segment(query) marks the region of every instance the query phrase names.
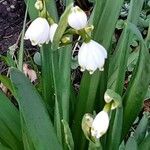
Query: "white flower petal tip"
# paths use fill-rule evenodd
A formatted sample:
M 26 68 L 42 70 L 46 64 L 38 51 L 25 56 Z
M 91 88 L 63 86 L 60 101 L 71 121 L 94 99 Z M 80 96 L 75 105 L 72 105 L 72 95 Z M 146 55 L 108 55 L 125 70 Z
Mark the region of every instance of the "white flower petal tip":
M 101 71 L 104 71 L 104 67 L 98 69 Z
M 103 111 L 102 111 L 98 113 L 95 118 L 92 124 L 91 131 L 92 138 L 93 137 L 95 138 L 98 139 L 106 133 L 108 129 L 109 125 L 109 117 L 107 112 Z
M 37 45 L 41 45 L 45 43 L 49 42 L 49 30 L 50 30 L 48 21 L 44 18 L 38 17 L 38 18 L 34 20 L 28 28 L 25 34 L 24 39 L 28 40 L 26 39 L 29 39 L 30 40 L 32 45 L 34 46 Z
M 85 68 L 81 67 L 80 70 L 82 72 L 86 71 L 85 70 Z
M 50 28 L 50 36 L 49 34 L 50 38 L 50 41 L 53 42 L 53 39 L 58 26 L 59 25 L 55 23 L 51 25 Z
M 68 17 L 68 24 L 73 28 L 77 30 L 79 30 L 85 28 L 87 25 L 87 16 L 84 11 L 77 6 L 76 6 L 72 8 L 70 13 Z
M 104 70 L 104 66 L 105 60 L 107 57 L 107 52 L 103 46 L 102 46 L 98 43 L 92 40 L 91 41 L 87 43 L 83 43 L 80 48 L 79 50 L 78 57 L 78 62 L 81 67 L 81 71 L 88 70 L 90 74 L 92 74 L 97 70 L 95 69 L 100 69 L 98 70 L 102 71 Z
M 91 75 L 95 72 L 93 70 L 89 70 L 89 74 Z

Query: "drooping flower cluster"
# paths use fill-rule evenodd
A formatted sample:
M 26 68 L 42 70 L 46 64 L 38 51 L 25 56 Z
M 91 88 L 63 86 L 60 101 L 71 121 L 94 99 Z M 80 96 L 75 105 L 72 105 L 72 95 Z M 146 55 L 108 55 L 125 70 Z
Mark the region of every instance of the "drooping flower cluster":
M 86 114 L 83 116 L 82 123 L 82 129 L 86 138 L 91 141 L 95 141 L 101 137 L 107 132 L 109 125 L 109 113 L 111 117 L 111 113 L 108 112 L 112 112 L 111 111 L 118 108 L 122 106 L 122 99 L 120 95 L 111 89 L 107 89 L 105 92 L 104 97 L 105 104 L 102 111 L 100 111 L 94 118 L 92 114 Z
M 77 6 L 73 7 L 72 8 L 69 15 L 68 16 L 68 22 L 69 26 L 77 31 L 76 33 L 82 36 L 84 40 L 79 50 L 78 57 L 78 62 L 81 68 L 81 72 L 82 71 L 88 70 L 90 74 L 93 74 L 98 68 L 101 72 L 102 71 L 104 70 L 104 66 L 105 60 L 107 57 L 107 52 L 105 48 L 101 45 L 95 41 L 91 39 L 91 38 L 88 34 L 86 29 L 88 26 L 88 20 L 87 16 L 83 10 L 82 10 Z M 41 46 L 42 44 L 52 42 L 56 31 L 58 27 L 59 26 L 55 23 L 52 23 L 52 24 L 47 21 L 49 19 L 42 17 L 38 17 L 38 18 L 34 20 L 26 31 L 24 39 L 29 39 L 34 46 L 37 45 Z M 42 2 L 41 0 L 37 0 L 36 4 L 35 2 L 35 6 L 40 12 L 43 8 Z M 62 37 L 62 42 L 64 41 Z M 64 38 L 67 39 L 67 37 Z
M 104 67 L 105 60 L 107 57 L 107 52 L 105 48 L 101 45 L 95 41 L 91 39 L 87 39 L 89 40 L 82 43 L 80 50 L 79 48 L 78 61 L 82 71 L 88 70 L 90 74 L 94 74 L 93 73 L 97 68 L 101 71 L 105 70 L 104 69 L 103 65 Z M 73 7 L 70 14 L 68 18 L 68 24 L 73 28 L 77 30 L 85 30 L 83 29 L 87 27 L 88 22 L 87 16 L 84 11 L 82 11 L 79 7 L 75 6 L 77 7 Z

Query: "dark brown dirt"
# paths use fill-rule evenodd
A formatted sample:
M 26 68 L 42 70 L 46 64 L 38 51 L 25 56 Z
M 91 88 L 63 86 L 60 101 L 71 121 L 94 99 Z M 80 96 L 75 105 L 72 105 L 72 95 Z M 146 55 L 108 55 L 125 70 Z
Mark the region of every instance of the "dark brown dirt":
M 23 0 L 0 0 L 0 54 L 2 54 L 6 53 L 6 52 L 11 45 L 15 44 L 17 40 L 22 29 L 23 20 L 24 20 L 25 9 L 25 5 Z

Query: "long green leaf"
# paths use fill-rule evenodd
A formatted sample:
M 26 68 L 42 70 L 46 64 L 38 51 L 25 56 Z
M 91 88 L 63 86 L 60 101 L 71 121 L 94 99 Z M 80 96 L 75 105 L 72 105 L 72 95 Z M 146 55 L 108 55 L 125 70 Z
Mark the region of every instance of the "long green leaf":
M 149 143 L 150 139 L 150 133 L 143 141 L 139 146 L 138 150 L 149 150 L 150 148 L 150 141 Z
M 136 34 L 140 41 L 140 49 L 139 58 L 135 69 L 134 70 L 132 77 L 127 90 L 124 96 L 123 103 L 124 101 L 124 111 L 123 126 L 123 130 L 122 137 L 124 137 L 128 131 L 132 124 L 136 118 L 141 109 L 146 92 L 147 91 L 150 80 L 149 75 L 150 77 L 150 62 L 148 50 L 144 41 L 139 31 L 134 25 L 130 24 L 131 30 Z
M 61 49 L 59 63 L 60 64 L 59 67 L 59 75 L 61 75 L 61 79 L 60 77 L 57 82 L 58 83 L 59 91 L 59 95 L 58 100 L 62 107 L 63 118 L 65 121 L 69 121 L 69 108 L 70 102 L 69 102 L 71 94 L 70 96 L 71 75 L 70 77 L 71 71 L 71 50 L 72 46 L 68 46 L 66 47 Z
M 11 149 L 7 147 L 0 143 L 0 149 L 3 150 L 11 150 Z
M 131 136 L 128 140 L 125 147 L 125 150 L 137 150 L 138 147 L 137 142 L 134 136 L 133 137 Z
M 148 124 L 150 120 L 150 118 L 149 120 L 150 114 L 145 112 L 137 127 L 135 131 L 134 136 L 138 144 L 140 144 L 143 140 L 145 138 L 146 132 L 148 128 Z
M 35 150 L 34 145 L 32 142 L 32 141 L 29 136 L 28 134 L 26 125 L 24 120 L 23 119 L 22 114 L 20 114 L 21 123 L 22 127 L 22 137 L 24 146 L 24 150 Z
M 55 134 L 54 129 L 45 106 L 42 99 L 37 91 L 27 78 L 26 79 L 25 75 L 18 70 L 14 68 L 13 67 L 10 71 L 11 78 L 13 86 L 14 86 L 14 90 L 16 94 L 15 96 L 18 101 L 21 114 L 23 119 L 25 123 L 27 132 L 36 150 L 40 150 L 45 149 L 43 150 L 56 149 L 61 149 L 61 147 L 56 136 L 56 132 Z
M 137 23 L 143 4 L 143 0 L 140 1 L 140 2 L 137 0 L 132 0 L 131 2 L 129 14 L 127 21 L 127 25 L 126 25 L 124 30 L 122 33 L 116 48 L 114 55 L 112 56 L 112 60 L 110 61 L 109 72 L 108 88 L 110 88 L 114 90 L 120 94 L 121 96 L 122 94 L 124 85 L 124 81 L 125 77 L 127 63 L 129 52 L 130 45 L 133 35 L 129 29 L 128 28 L 128 22 L 132 21 L 135 25 Z M 123 108 L 118 108 L 115 113 L 114 111 L 115 115 L 113 114 L 111 118 L 111 122 L 110 124 L 111 128 L 110 128 L 107 136 L 107 140 L 106 149 L 110 150 L 114 150 L 118 149 L 121 141 L 122 124 L 123 120 Z
M 20 124 L 19 113 L 17 109 L 15 107 L 5 95 L 0 91 L 0 139 L 1 139 L 13 150 L 19 150 L 23 148 L 21 133 L 21 128 Z
M 42 80 L 42 90 L 43 98 L 45 102 L 50 108 L 52 112 L 51 112 L 53 115 L 54 103 L 54 87 L 53 78 L 52 71 L 51 56 L 52 54 L 51 49 L 51 45 L 49 44 L 44 44 L 41 48 L 41 54 L 42 74 L 41 72 Z
M 64 138 L 65 146 L 66 147 L 70 150 L 74 150 L 74 143 L 71 131 L 70 132 L 69 124 L 64 120 L 62 120 L 64 134 Z
M 79 95 L 78 96 L 78 104 L 77 102 L 76 107 L 74 119 L 72 127 L 72 130 L 74 138 L 76 144 L 75 145 L 75 150 L 78 146 L 78 148 L 84 149 L 85 136 L 84 136 L 82 131 L 81 128 L 81 123 L 83 115 L 88 112 L 92 112 L 94 107 L 94 103 L 95 99 L 96 91 L 98 85 L 98 81 L 100 73 L 98 72 L 92 75 L 92 76 L 87 72 L 85 72 L 81 82 Z M 80 137 L 80 141 L 79 142 L 78 137 Z

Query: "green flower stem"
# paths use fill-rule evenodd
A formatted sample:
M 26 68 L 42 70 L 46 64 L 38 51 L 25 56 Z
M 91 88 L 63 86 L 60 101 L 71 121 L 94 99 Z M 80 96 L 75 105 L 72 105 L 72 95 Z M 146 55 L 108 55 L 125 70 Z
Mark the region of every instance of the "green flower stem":
M 85 30 L 86 29 L 82 29 L 78 31 L 78 33 L 84 40 L 84 42 L 88 43 L 91 39 L 91 38 Z
M 23 68 L 23 63 L 24 49 L 24 38 L 25 30 L 26 22 L 27 14 L 28 10 L 27 12 L 28 8 L 28 3 L 27 6 L 25 14 L 25 19 L 24 20 L 22 33 L 21 40 L 20 48 L 19 52 L 18 61 L 18 68 L 21 72 Z
M 47 13 L 46 4 L 44 0 L 43 2 L 43 8 L 40 12 L 39 10 L 39 15 L 40 17 L 47 18 Z
M 112 102 L 108 103 L 106 103 L 103 109 L 103 111 L 107 112 L 108 113 L 111 109 Z

